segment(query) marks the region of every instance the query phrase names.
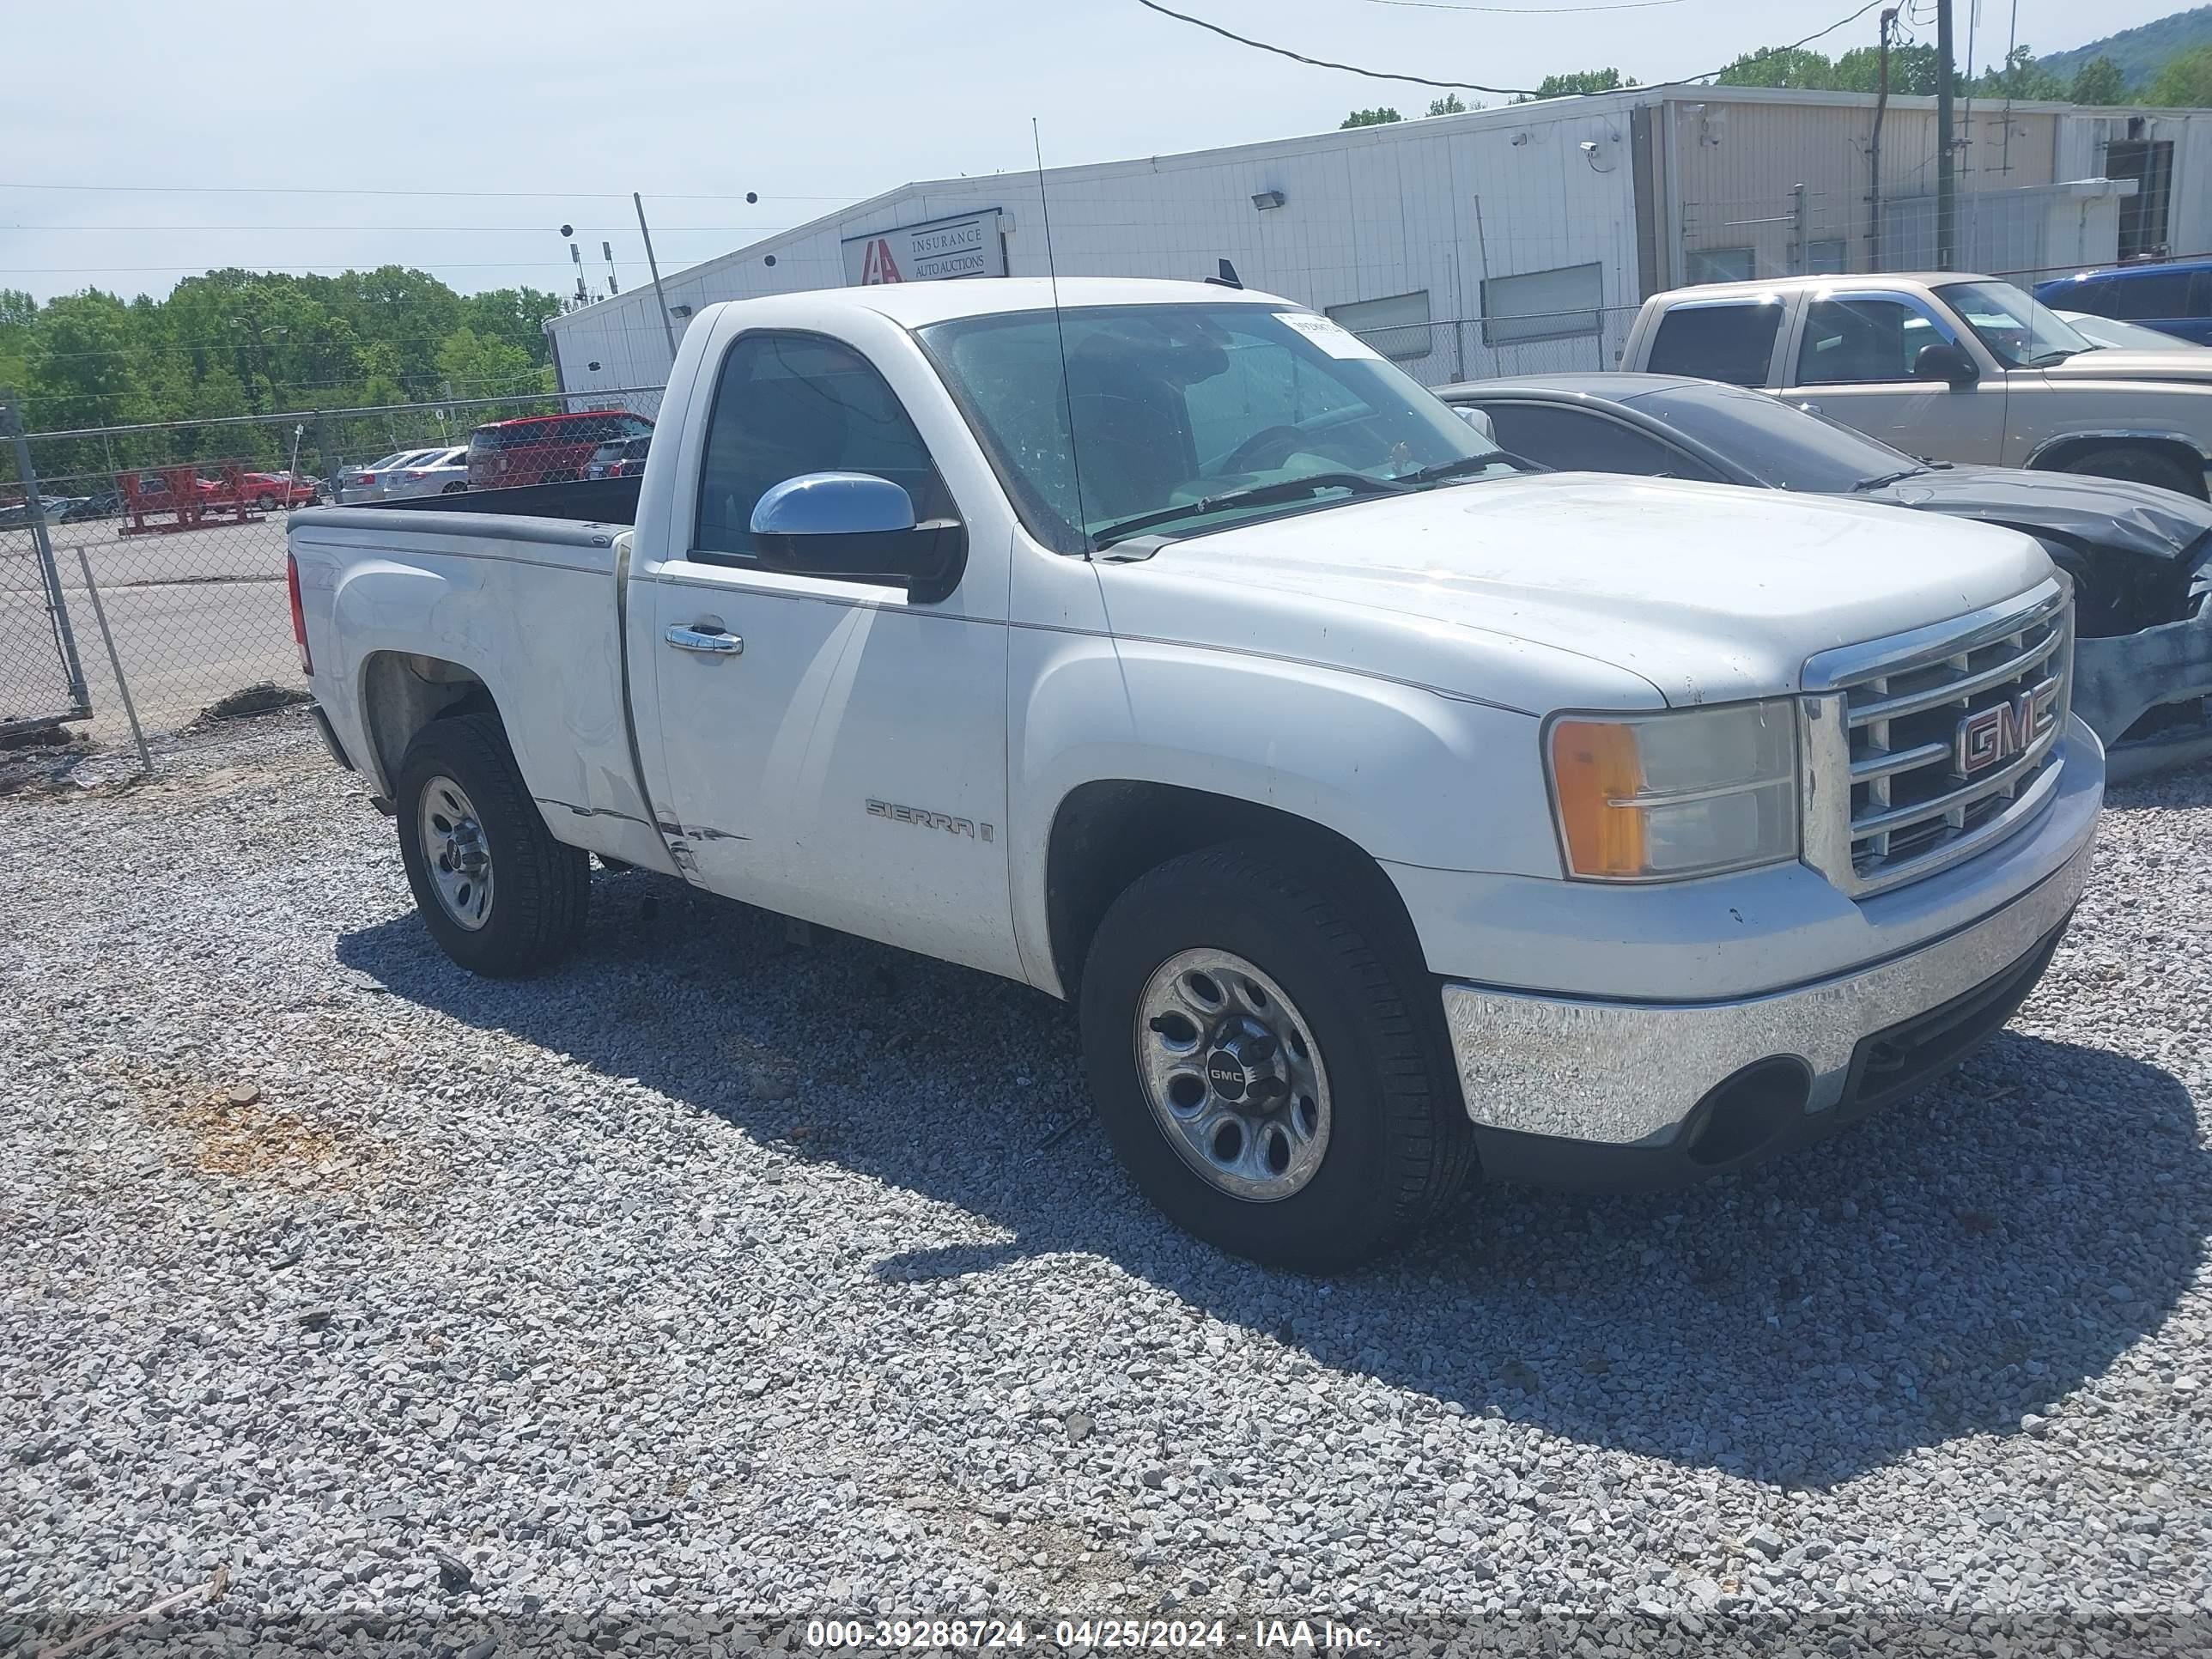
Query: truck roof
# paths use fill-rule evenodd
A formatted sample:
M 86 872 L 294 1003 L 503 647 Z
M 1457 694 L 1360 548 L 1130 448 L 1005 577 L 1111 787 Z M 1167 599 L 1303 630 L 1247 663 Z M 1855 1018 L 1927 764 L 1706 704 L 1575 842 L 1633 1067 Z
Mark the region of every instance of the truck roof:
M 911 328 L 957 318 L 1052 309 L 1055 303 L 1055 284 L 1047 277 L 974 278 L 809 290 L 800 296 L 761 296 L 779 302 L 790 297 L 801 297 L 814 302 L 841 302 L 866 307 Z M 1207 283 L 1136 278 L 1073 276 L 1057 281 L 1057 303 L 1061 308 L 1137 304 L 1255 304 L 1293 307 L 1297 302 L 1253 290 L 1229 288 Z M 730 304 L 750 307 L 759 300 L 730 301 Z
M 1856 291 L 1910 291 L 1949 283 L 1992 281 L 1987 276 L 1960 270 L 1875 273 L 1840 273 L 1780 276 L 1701 284 L 1669 290 L 1652 297 L 1671 302 L 1691 298 L 1701 299 L 1765 295 L 1804 289 L 1848 287 Z

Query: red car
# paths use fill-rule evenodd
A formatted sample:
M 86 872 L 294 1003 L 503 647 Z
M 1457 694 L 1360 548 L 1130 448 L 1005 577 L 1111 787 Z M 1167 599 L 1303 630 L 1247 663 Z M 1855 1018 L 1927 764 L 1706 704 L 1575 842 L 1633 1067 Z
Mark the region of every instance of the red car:
M 618 410 L 592 410 L 551 416 L 520 417 L 479 426 L 471 434 L 468 447 L 468 486 L 471 490 L 517 487 L 581 479 L 596 448 L 611 441 L 650 436 L 654 424 L 648 418 Z
M 248 472 L 243 476 L 244 495 L 251 506 L 264 511 L 313 505 L 317 496 L 313 485 L 285 473 Z

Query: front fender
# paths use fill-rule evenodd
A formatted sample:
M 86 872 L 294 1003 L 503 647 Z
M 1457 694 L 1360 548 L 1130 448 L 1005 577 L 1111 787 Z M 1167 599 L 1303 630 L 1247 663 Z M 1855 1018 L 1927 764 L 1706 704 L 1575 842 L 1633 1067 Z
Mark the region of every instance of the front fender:
M 1046 887 L 1048 840 L 1062 801 L 1084 784 L 1115 780 L 1176 786 L 1266 806 L 1329 829 L 1381 860 L 1437 868 L 1558 878 L 1561 872 L 1540 753 L 1540 721 L 1527 714 L 1351 672 L 1171 644 L 1065 636 L 1029 682 L 1026 706 L 1011 712 L 1010 848 L 1015 927 L 1033 977 L 1051 958 Z

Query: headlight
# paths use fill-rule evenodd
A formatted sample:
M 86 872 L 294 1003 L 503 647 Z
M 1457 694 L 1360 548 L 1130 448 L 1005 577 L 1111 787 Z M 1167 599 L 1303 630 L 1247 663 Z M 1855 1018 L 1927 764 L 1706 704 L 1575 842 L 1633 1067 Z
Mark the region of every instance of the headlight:
M 1793 859 L 1800 850 L 1796 716 L 1790 700 L 1771 701 L 1613 718 L 1563 715 L 1550 724 L 1547 752 L 1555 813 L 1570 876 L 1591 879 L 1648 881 L 1704 875 Z

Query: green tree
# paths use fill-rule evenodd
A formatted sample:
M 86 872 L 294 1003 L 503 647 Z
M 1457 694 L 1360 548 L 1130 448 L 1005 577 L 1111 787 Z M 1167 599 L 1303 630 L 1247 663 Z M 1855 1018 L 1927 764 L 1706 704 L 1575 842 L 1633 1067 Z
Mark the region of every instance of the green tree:
M 2106 106 L 2120 104 L 2129 97 L 2124 75 L 2115 60 L 2101 54 L 2082 65 L 2075 76 L 2066 95 L 2075 105 Z
M 1468 112 L 1470 108 L 1480 109 L 1487 106 L 1480 100 L 1471 106 L 1461 100 L 1455 93 L 1450 93 L 1442 98 L 1432 100 L 1425 112 L 1426 116 L 1431 118 Z
M 2031 48 L 2024 45 L 2014 47 L 2001 67 L 1986 70 L 1972 83 L 1971 91 L 1974 96 L 1994 99 L 2005 98 L 2019 100 L 2063 100 L 2069 94 L 2066 82 L 2036 63 Z
M 1770 49 L 1739 57 L 1716 76 L 1717 84 L 1805 89 L 1835 89 L 1836 65 L 1822 52 L 1801 48 Z
M 1379 106 L 1372 108 L 1352 110 L 1340 125 L 1340 130 L 1367 127 L 1399 122 L 1404 118 L 1395 107 Z
M 1624 78 L 1616 68 L 1608 68 L 1548 75 L 1542 79 L 1533 96 L 1525 94 L 1516 98 L 1516 103 L 1577 94 L 1592 94 L 1632 88 L 1639 83 L 1632 77 Z
M 1899 96 L 1933 96 L 1936 92 L 1938 58 L 1935 47 L 1923 46 L 1893 46 L 1889 54 L 1889 91 Z M 1859 47 L 1843 54 L 1834 62 L 1833 89 L 1864 93 L 1878 92 L 1881 82 L 1881 54 L 1877 47 Z
M 2200 46 L 2177 55 L 2160 65 L 2142 95 L 2145 103 L 2158 106 L 2197 108 L 2212 106 L 2212 46 Z
M 442 387 L 449 386 L 452 398 L 462 399 L 535 394 L 550 389 L 546 372 L 531 362 L 527 353 L 506 341 L 480 336 L 465 326 L 455 331 L 441 343 L 435 358 Z

